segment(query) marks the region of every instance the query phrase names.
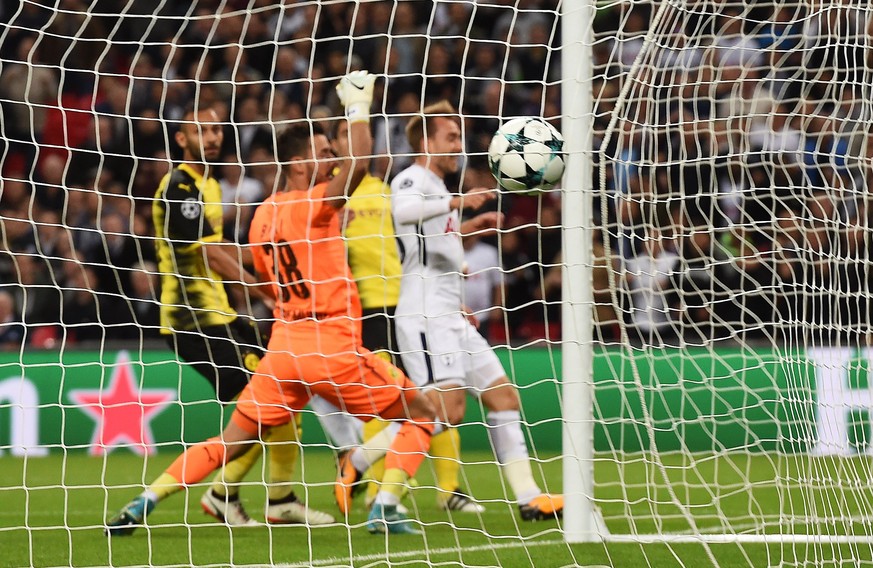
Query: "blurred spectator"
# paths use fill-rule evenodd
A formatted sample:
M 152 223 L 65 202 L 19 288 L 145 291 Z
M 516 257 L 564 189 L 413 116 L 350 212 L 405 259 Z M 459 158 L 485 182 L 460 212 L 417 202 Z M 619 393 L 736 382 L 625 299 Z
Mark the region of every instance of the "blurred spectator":
M 222 50 L 222 63 L 212 75 L 210 79 L 215 89 L 215 98 L 229 102 L 237 97 L 263 97 L 264 77 L 253 67 L 249 63 L 249 49 L 231 43 Z
M 66 285 L 65 267 L 72 254 L 70 233 L 61 225 L 61 214 L 51 210 L 41 210 L 34 213 L 34 224 L 27 240 L 19 249 L 13 249 L 18 282 L 21 286 L 22 294 L 23 322 L 28 326 L 46 323 L 58 324 L 61 305 L 62 288 Z
M 677 232 L 676 249 L 679 260 L 672 274 L 670 286 L 675 297 L 669 301 L 677 305 L 685 337 L 697 345 L 729 336 L 730 328 L 726 323 L 735 312 L 735 296 L 740 284 L 740 275 L 731 253 L 719 239 L 717 233 L 709 220 L 699 209 L 693 200 L 675 202 L 671 209 L 670 227 Z
M 235 114 L 233 122 L 233 132 L 230 136 L 226 136 L 230 145 L 235 145 L 237 152 L 241 155 L 249 155 L 254 146 L 269 147 L 272 143 L 272 133 L 268 126 L 262 102 L 259 98 L 252 96 L 236 99 Z
M 44 155 L 37 165 L 37 176 L 35 181 L 34 194 L 36 202 L 43 208 L 60 212 L 65 207 L 67 199 L 67 192 L 65 188 L 65 179 L 67 172 L 67 161 L 65 155 L 57 153 L 49 153 Z
M 757 70 L 762 67 L 765 61 L 762 46 L 757 37 L 746 32 L 745 25 L 748 20 L 742 8 L 732 5 L 727 5 L 720 12 L 716 20 L 714 32 L 716 58 L 714 64 L 720 68 L 727 67 L 744 68 L 748 70 Z
M 45 127 L 47 105 L 57 105 L 59 90 L 58 69 L 50 66 L 42 58 L 43 49 L 35 41 L 35 36 L 25 35 L 17 43 L 16 53 L 13 60 L 3 62 L 0 78 L 0 96 L 4 101 L 1 110 L 5 129 L 5 135 L 13 139 L 39 143 Z
M 0 350 L 5 350 L 20 349 L 24 338 L 25 328 L 17 314 L 18 312 L 14 295 L 5 289 L 0 289 Z
M 252 216 L 257 205 L 261 203 L 265 197 L 263 184 L 258 180 L 246 174 L 246 169 L 240 162 L 240 158 L 235 154 L 226 154 L 221 158 L 222 163 L 220 168 L 221 176 L 219 180 L 223 209 L 224 227 L 223 232 L 225 237 L 238 243 L 243 244 L 248 242 L 248 232 Z
M 294 48 L 287 46 L 280 47 L 277 51 L 275 68 L 273 70 L 271 80 L 277 90 L 285 94 L 290 101 L 299 101 L 303 99 L 305 79 L 308 65 Z
M 132 267 L 143 260 L 135 239 L 131 234 L 127 218 L 116 212 L 109 211 L 102 214 L 99 219 L 99 233 L 102 241 L 100 245 L 89 251 L 83 258 L 92 265 L 98 278 L 102 284 L 103 291 L 115 295 L 120 299 L 124 297 L 131 288 L 130 280 Z
M 503 62 L 500 56 L 503 47 L 499 44 L 488 41 L 474 41 L 471 45 L 467 61 L 467 66 L 463 71 L 465 78 L 465 88 L 461 94 L 465 102 L 460 110 L 466 114 L 478 112 L 485 108 L 488 102 L 485 93 L 485 87 L 493 82 L 500 83 L 500 79 L 504 77 Z
M 613 290 L 616 284 L 615 280 L 620 267 L 613 250 L 608 256 L 605 244 L 603 231 L 593 230 L 592 235 L 593 244 L 592 251 L 592 289 L 594 304 L 594 321 L 597 339 L 606 342 L 620 339 L 620 321 L 613 295 Z M 544 288 L 548 291 L 561 283 L 563 267 L 551 267 L 545 277 Z M 615 300 L 621 292 L 616 291 Z
M 628 295 L 628 322 L 632 340 L 647 346 L 675 345 L 679 336 L 678 330 L 678 308 L 672 286 L 679 266 L 678 241 L 664 204 L 647 203 L 642 216 L 649 220 L 642 233 L 642 243 L 635 255 L 623 261 L 623 274 Z
M 151 261 L 138 262 L 131 266 L 130 275 L 130 286 L 126 299 L 128 303 L 131 319 L 121 332 L 127 339 L 160 340 L 160 280 L 157 271 L 157 265 Z
M 399 97 L 395 105 L 388 107 L 385 117 L 375 116 L 371 119 L 374 124 L 374 133 L 373 152 L 377 156 L 373 167 L 374 175 L 390 182 L 396 173 L 407 167 L 413 162 L 414 158 L 411 147 L 406 136 L 405 129 L 409 119 L 413 115 L 420 112 L 421 107 L 418 95 L 412 92 L 403 92 Z
M 70 343 L 97 342 L 112 336 L 112 331 L 108 330 L 109 317 L 113 312 L 114 307 L 107 297 L 101 293 L 102 287 L 94 269 L 81 264 L 77 269 L 69 271 L 69 277 L 63 292 L 63 302 L 60 321 L 63 325 L 67 333 L 66 340 Z M 114 315 L 118 315 L 117 309 Z
M 493 317 L 503 304 L 502 291 L 502 276 L 497 247 L 485 241 L 478 235 L 471 235 L 464 238 L 464 242 L 466 269 L 464 284 L 463 302 L 467 310 L 477 318 L 479 331 L 485 338 L 490 340 L 490 329 Z
M 424 33 L 424 28 L 418 20 L 417 16 L 420 12 L 416 9 L 421 6 L 414 2 L 395 2 L 393 6 L 393 17 L 391 21 L 389 48 L 392 56 L 396 55 L 398 59 L 396 70 L 398 74 L 409 74 L 420 73 L 423 68 L 426 39 Z
M 453 106 L 457 107 L 462 89 L 462 82 L 459 72 L 458 64 L 454 59 L 448 44 L 440 42 L 432 42 L 426 52 L 424 87 L 425 105 L 442 100 L 449 100 Z

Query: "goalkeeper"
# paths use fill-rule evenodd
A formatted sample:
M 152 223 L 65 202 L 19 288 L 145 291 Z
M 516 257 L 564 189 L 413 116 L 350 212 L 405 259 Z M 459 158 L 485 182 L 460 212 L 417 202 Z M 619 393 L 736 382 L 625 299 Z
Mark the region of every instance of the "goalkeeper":
M 394 328 L 394 313 L 400 293 L 401 263 L 395 239 L 390 201 L 390 187 L 377 177 L 367 174 L 350 197 L 344 209 L 344 232 L 349 266 L 357 285 L 362 305 L 362 336 L 364 347 L 396 363 L 397 342 Z M 484 512 L 484 507 L 469 497 L 460 487 L 460 441 L 457 429 L 449 428 L 432 437 L 429 455 L 432 459 L 438 489 L 437 506 L 446 510 L 477 513 Z M 345 515 L 349 512 L 353 487 L 362 477 L 347 450 L 359 442 L 353 418 L 315 397 L 310 404 L 317 413 L 324 429 L 340 449 L 339 472 L 336 494 L 338 507 Z M 339 156 L 348 156 L 348 128 L 344 122 L 339 122 L 333 137 L 334 151 Z M 367 502 L 374 500 L 384 471 L 384 461 L 379 461 L 370 468 L 367 476 L 374 481 L 369 484 Z M 383 421 L 373 420 L 364 425 L 364 439 L 371 439 L 387 424 Z
M 230 403 L 243 390 L 263 354 L 261 335 L 251 321 L 239 317 L 230 305 L 225 288 L 226 282 L 242 282 L 251 294 L 273 305 L 272 289 L 258 284 L 252 274 L 245 270 L 238 259 L 251 260 L 251 252 L 223 239 L 220 183 L 212 176 L 212 164 L 220 155 L 224 131 L 215 110 L 202 108 L 189 110 L 174 140 L 183 150 L 183 162 L 161 181 L 153 203 L 153 217 L 156 234 L 156 248 L 161 276 L 161 331 L 176 354 L 210 382 L 222 403 Z M 308 509 L 291 490 L 292 473 L 299 456 L 298 433 L 294 423 L 272 429 L 266 438 L 270 441 L 270 479 L 266 517 L 270 523 L 294 523 L 327 524 L 335 521 L 330 514 Z M 262 453 L 262 445 L 256 444 L 242 457 L 219 472 L 212 486 L 200 499 L 204 512 L 231 526 L 255 524 L 245 511 L 239 498 L 239 485 Z M 162 497 L 163 488 L 157 488 L 157 498 Z

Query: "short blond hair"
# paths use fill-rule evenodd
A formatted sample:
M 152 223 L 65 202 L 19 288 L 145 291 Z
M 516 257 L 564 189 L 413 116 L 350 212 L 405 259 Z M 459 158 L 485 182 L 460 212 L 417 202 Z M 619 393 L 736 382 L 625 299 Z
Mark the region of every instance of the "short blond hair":
M 406 132 L 407 138 L 414 152 L 423 152 L 422 142 L 427 134 L 435 132 L 434 122 L 436 118 L 447 118 L 451 120 L 459 121 L 458 111 L 448 100 L 443 100 L 427 106 L 422 109 L 422 113 L 413 116 L 409 121 L 406 127 Z

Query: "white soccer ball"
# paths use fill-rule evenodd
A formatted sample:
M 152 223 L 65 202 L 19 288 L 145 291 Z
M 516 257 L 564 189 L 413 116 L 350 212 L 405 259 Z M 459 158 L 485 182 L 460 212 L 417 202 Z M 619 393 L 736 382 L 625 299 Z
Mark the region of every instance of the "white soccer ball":
M 532 192 L 543 189 L 550 189 L 559 182 L 564 171 L 565 165 L 563 150 L 563 138 L 559 131 L 543 119 L 536 117 L 521 117 L 512 119 L 501 126 L 494 135 L 488 149 L 489 168 L 499 184 L 505 189 L 515 192 Z

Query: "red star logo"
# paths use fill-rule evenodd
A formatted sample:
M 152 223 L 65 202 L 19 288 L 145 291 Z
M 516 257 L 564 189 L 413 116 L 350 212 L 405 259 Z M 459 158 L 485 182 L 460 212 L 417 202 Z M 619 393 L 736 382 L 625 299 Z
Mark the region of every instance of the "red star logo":
M 176 398 L 177 394 L 174 389 L 140 389 L 128 353 L 122 350 L 117 357 L 109 384 L 106 388 L 94 390 L 79 389 L 70 391 L 68 396 L 84 412 L 96 421 L 96 426 L 89 451 L 93 455 L 102 455 L 119 446 L 127 447 L 139 455 L 151 454 L 155 452 L 153 436 L 150 425 L 151 420 Z

